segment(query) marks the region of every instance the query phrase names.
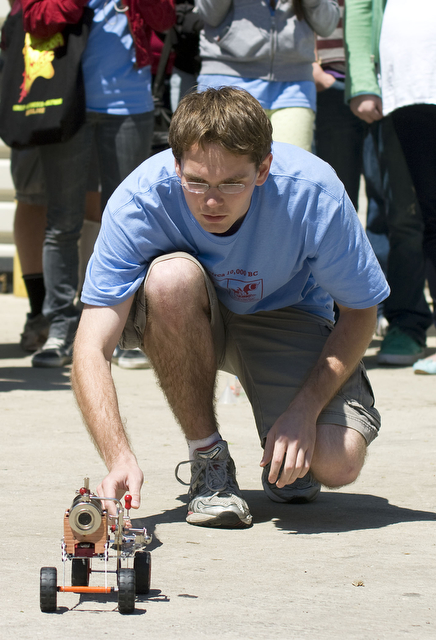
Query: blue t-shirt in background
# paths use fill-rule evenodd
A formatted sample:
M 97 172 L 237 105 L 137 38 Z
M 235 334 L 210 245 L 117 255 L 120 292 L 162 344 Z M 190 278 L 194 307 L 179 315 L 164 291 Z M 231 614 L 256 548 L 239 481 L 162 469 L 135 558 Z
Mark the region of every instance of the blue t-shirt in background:
M 133 39 L 125 13 L 116 10 L 115 0 L 89 0 L 88 6 L 94 10 L 94 17 L 86 49 L 82 58 L 85 86 L 87 110 L 118 115 L 136 114 L 153 111 L 154 107 L 151 90 L 151 70 L 149 65 L 138 70 L 135 65 L 136 59 Z
M 235 313 L 244 314 L 290 306 L 333 320 L 333 300 L 350 308 L 367 308 L 377 304 L 388 296 L 389 288 L 357 215 L 342 185 L 331 167 L 312 154 L 292 145 L 274 142 L 271 171 L 265 183 L 255 188 L 249 209 L 239 230 L 229 237 L 207 233 L 194 218 L 188 207 L 177 175 L 171 150 L 165 151 L 150 158 L 137 168 L 118 188 L 110 199 L 103 215 L 102 228 L 89 263 L 82 298 L 83 302 L 99 306 L 116 305 L 132 296 L 141 284 L 151 261 L 157 256 L 177 251 L 185 251 L 197 258 L 209 273 L 222 303 Z
M 203 91 L 210 87 L 217 88 L 224 86 L 231 86 L 246 90 L 250 94 L 259 101 L 263 109 L 273 110 L 294 107 L 300 107 L 309 108 L 316 112 L 316 90 L 315 83 L 311 81 L 288 82 L 280 81 L 270 81 L 259 79 L 247 78 L 243 78 L 236 76 L 212 74 L 198 75 L 198 92 Z

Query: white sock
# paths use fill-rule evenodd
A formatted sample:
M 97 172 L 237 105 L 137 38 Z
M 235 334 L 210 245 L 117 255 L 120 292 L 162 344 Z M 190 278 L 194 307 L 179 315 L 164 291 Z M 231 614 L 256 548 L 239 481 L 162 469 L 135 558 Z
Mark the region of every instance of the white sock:
M 212 435 L 206 438 L 195 440 L 191 440 L 187 439 L 188 448 L 189 452 L 189 459 L 192 460 L 194 459 L 194 452 L 196 449 L 203 448 L 210 446 L 217 441 L 222 439 L 218 431 L 215 431 Z

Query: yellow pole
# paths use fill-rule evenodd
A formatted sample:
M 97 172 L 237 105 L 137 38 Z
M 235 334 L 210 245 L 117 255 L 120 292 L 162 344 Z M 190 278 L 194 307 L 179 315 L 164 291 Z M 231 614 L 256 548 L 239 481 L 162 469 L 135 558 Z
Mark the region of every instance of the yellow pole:
M 14 259 L 13 264 L 13 295 L 20 297 L 27 297 L 27 293 L 25 285 L 23 280 L 22 275 L 21 267 L 17 251 L 15 251 Z

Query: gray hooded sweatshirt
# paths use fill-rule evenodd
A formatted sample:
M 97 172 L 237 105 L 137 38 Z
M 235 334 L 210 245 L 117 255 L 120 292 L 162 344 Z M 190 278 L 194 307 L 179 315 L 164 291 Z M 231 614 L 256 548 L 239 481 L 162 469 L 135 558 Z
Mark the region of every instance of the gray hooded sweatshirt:
M 315 59 L 315 33 L 321 36 L 328 36 L 333 32 L 339 20 L 339 8 L 336 0 L 302 0 L 304 19 L 299 21 L 294 12 L 292 0 L 277 0 L 274 13 L 271 14 L 269 0 L 195 0 L 198 11 L 205 24 L 200 37 L 200 53 L 202 60 L 201 74 L 226 75 L 261 79 L 271 81 L 298 81 L 313 80 L 312 63 Z

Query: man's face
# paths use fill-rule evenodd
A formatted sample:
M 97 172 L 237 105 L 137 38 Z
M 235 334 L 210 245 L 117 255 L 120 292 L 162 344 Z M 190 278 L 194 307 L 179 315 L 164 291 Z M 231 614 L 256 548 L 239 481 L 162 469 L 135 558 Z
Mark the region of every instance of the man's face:
M 266 181 L 273 156 L 269 153 L 258 169 L 247 155 L 234 155 L 217 145 L 209 144 L 204 149 L 196 144 L 184 155 L 180 164 L 176 163 L 176 172 L 183 184 L 190 182 L 207 184 L 211 186 L 205 193 L 197 194 L 184 190 L 185 199 L 192 214 L 204 230 L 211 233 L 224 233 L 229 230 L 236 221 L 247 213 L 255 186 L 260 186 Z M 235 194 L 224 194 L 218 188 L 219 184 L 245 184 L 243 191 Z

